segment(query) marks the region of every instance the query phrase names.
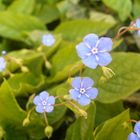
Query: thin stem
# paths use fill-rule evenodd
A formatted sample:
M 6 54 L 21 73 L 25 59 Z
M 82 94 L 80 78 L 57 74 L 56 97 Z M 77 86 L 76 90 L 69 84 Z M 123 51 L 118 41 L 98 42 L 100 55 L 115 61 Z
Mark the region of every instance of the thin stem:
M 128 122 L 131 122 L 136 123 L 138 121 L 134 120 L 130 119 L 132 120 L 128 120 Z
M 44 115 L 45 122 L 47 126 L 49 125 L 47 116 L 46 112 L 43 113 Z

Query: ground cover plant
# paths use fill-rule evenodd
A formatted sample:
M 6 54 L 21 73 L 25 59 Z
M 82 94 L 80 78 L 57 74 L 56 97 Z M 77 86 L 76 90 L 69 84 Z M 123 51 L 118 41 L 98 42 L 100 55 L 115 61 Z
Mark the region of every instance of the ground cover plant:
M 98 140 L 140 140 L 140 53 L 140 0 L 0 0 L 0 93 L 0 139 L 5 140 Z

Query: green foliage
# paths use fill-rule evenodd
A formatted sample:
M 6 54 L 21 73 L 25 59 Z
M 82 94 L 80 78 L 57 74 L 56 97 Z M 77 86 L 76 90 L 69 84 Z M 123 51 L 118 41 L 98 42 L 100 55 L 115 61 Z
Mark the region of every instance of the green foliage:
M 51 95 L 56 96 L 56 105 L 53 112 L 47 114 L 48 121 L 52 132 L 52 139 L 63 140 L 119 140 L 126 140 L 128 135 L 132 131 L 130 119 L 139 119 L 139 103 L 132 100 L 131 96 L 136 92 L 139 96 L 140 82 L 140 66 L 139 41 L 134 40 L 139 37 L 130 32 L 119 38 L 115 38 L 116 34 L 120 32 L 120 28 L 124 26 L 130 25 L 132 19 L 140 17 L 139 0 L 87 0 L 27 0 L 0 0 L 0 51 L 6 50 L 7 54 L 2 56 L 7 61 L 6 69 L 0 73 L 0 139 L 9 140 L 42 140 L 46 139 L 45 131 L 46 123 L 42 114 L 35 112 L 33 101 L 34 96 L 45 90 Z M 85 67 L 76 52 L 76 45 L 83 40 L 83 37 L 90 33 L 94 33 L 100 36 L 112 37 L 113 42 L 112 61 L 110 65 L 105 69 L 111 69 L 116 74 L 109 78 L 103 74 L 103 68 L 98 66 L 95 70 Z M 76 76 L 84 76 L 92 78 L 95 82 L 95 86 L 99 92 L 96 101 L 85 107 L 81 106 L 69 98 L 69 91 L 71 87 L 72 78 Z M 50 47 L 42 45 L 42 36 L 49 33 L 53 34 L 56 40 L 54 44 Z M 131 110 L 124 110 L 131 106 Z M 134 118 L 134 114 L 137 114 Z M 130 112 L 132 109 L 133 113 Z
M 76 140 L 74 139 L 81 140 L 85 140 L 85 139 L 89 140 L 93 140 L 93 131 L 92 133 L 94 126 L 95 116 L 96 108 L 94 103 L 93 105 L 92 105 L 89 107 L 87 113 L 88 111 L 88 117 L 89 118 L 85 119 L 82 117 L 79 118 L 68 128 L 65 140 Z
M 114 0 L 102 0 L 107 6 L 118 13 L 120 19 L 123 21 L 129 16 L 130 16 L 130 15 L 132 8 L 132 4 L 131 0 L 116 0 L 118 1 Z
M 127 97 L 132 94 L 140 88 L 140 77 L 138 76 L 140 72 L 139 69 L 140 65 L 139 58 L 140 60 L 140 56 L 139 54 L 129 53 L 112 53 L 113 57 L 113 61 L 110 65 L 110 68 L 115 72 L 115 76 L 114 76 L 110 79 L 104 82 L 101 78 L 102 74 L 102 72 L 100 68 L 96 71 L 94 71 L 90 69 L 85 70 L 84 75 L 91 77 L 97 82 L 96 85 L 99 89 L 100 94 L 99 95 L 97 98 L 97 100 L 101 102 L 108 103 L 114 102 Z
M 98 127 L 101 127 L 96 129 L 100 129 L 100 131 L 98 130 L 96 135 L 95 136 L 95 140 L 104 140 L 102 139 L 107 140 L 118 140 L 118 137 L 116 136 L 116 132 L 117 134 L 118 135 L 120 140 L 124 140 L 127 139 L 129 133 L 132 131 L 131 128 L 130 124 L 127 122 L 130 118 L 129 115 L 129 111 L 127 110 L 122 113 L 113 118 L 108 120 L 103 124 L 101 124 L 103 125 Z

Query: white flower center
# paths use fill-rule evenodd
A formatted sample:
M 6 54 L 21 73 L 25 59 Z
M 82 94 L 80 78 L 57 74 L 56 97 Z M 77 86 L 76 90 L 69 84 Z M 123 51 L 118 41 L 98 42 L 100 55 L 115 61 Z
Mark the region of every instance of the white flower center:
M 83 88 L 81 88 L 80 91 L 81 94 L 83 94 L 87 91 Z
M 42 102 L 43 107 L 44 106 L 48 104 L 47 103 L 44 99 Z
M 91 50 L 93 54 L 94 54 L 98 53 L 98 49 L 96 48 L 94 48 Z

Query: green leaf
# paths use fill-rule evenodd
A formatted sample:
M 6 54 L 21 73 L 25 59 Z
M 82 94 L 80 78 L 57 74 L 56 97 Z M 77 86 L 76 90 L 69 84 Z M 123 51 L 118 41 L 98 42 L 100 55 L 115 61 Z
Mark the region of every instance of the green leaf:
M 85 70 L 84 75 L 93 78 L 96 83 L 95 87 L 96 86 L 99 90 L 99 93 L 97 97 L 97 100 L 101 102 L 107 103 L 111 103 L 127 97 L 132 94 L 140 88 L 140 75 L 139 77 L 140 71 L 140 56 L 139 54 L 131 53 L 112 53 L 113 59 L 113 60 L 109 66 L 108 67 L 112 69 L 115 73 L 115 76 L 114 76 L 110 79 L 106 81 L 105 82 L 101 81 L 102 72 L 100 68 L 100 66 L 97 70 L 87 69 Z
M 13 2 L 8 8 L 9 11 L 17 13 L 31 14 L 33 12 L 35 4 L 35 0 L 17 0 Z
M 13 95 L 13 93 L 11 93 L 11 89 L 8 83 L 6 82 L 8 81 L 4 81 L 0 88 L 0 93 L 1 91 L 0 98 L 0 112 L 2 112 L 0 116 L 0 123 L 5 124 L 9 123 L 7 122 L 20 125 L 22 124 L 22 120 L 23 120 L 25 116 L 25 112 L 19 107 Z
M 114 117 L 119 114 L 123 111 L 124 111 L 123 104 L 121 101 L 117 102 L 108 104 L 100 103 L 101 102 L 96 102 L 96 122 L 95 120 L 96 126 L 109 119 L 113 117 Z
M 102 0 L 104 3 L 106 5 L 110 8 L 118 13 L 120 19 L 123 21 L 130 15 L 132 8 L 132 4 L 131 0 Z
M 76 40 L 76 39 L 84 37 L 86 34 L 93 33 L 100 35 L 102 35 L 106 33 L 109 29 L 115 25 L 115 21 L 114 23 L 107 21 L 109 22 L 104 21 L 100 21 L 84 19 L 80 19 L 76 20 L 68 21 L 62 23 L 56 28 L 55 33 L 62 33 L 63 37 L 69 40 Z
M 67 131 L 65 140 L 93 140 L 93 134 L 94 122 L 96 109 L 95 104 L 91 104 L 90 107 L 89 106 L 87 113 L 88 111 L 88 118 L 86 119 L 82 117 L 80 117 L 69 127 Z
M 96 134 L 95 140 L 118 140 L 118 136 L 119 136 L 119 140 L 126 140 L 129 134 L 132 130 L 131 129 L 131 123 L 128 122 L 128 120 L 130 120 L 129 114 L 129 110 L 127 110 L 123 112 L 117 116 L 111 119 L 106 121 L 102 126 L 103 127 L 99 129 L 101 130 Z
M 41 11 L 39 11 L 35 14 L 39 19 L 45 23 L 49 23 L 59 18 L 60 14 L 59 11 L 55 5 L 48 5 L 46 4 L 42 6 L 40 10 Z
M 134 0 L 133 9 L 133 11 L 132 11 L 134 15 L 134 18 L 138 18 L 140 15 L 140 7 L 139 9 L 140 5 L 140 1 L 138 0 Z
M 45 30 L 45 26 L 36 18 L 31 16 L 19 13 L 14 13 L 6 11 L 7 12 L 0 12 L 0 36 L 8 38 L 15 40 L 19 40 L 24 41 L 25 39 L 24 33 L 27 32 L 32 31 L 36 29 Z

